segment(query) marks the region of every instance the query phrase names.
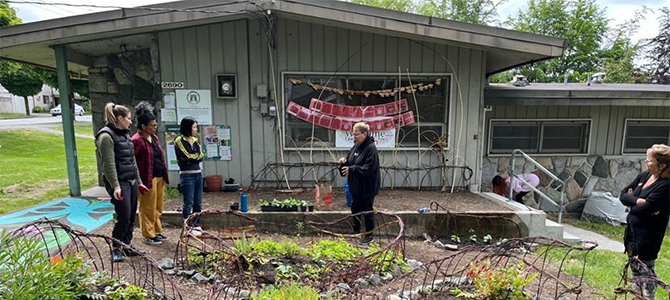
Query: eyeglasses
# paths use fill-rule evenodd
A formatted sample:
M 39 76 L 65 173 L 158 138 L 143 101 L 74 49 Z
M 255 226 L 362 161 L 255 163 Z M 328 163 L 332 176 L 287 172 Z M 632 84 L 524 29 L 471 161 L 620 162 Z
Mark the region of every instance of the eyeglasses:
M 155 128 L 159 125 L 157 124 L 151 124 L 146 126 L 150 127 Z
M 644 162 L 648 164 L 649 163 L 653 163 L 654 161 L 648 158 L 646 158 Z
M 359 133 L 355 132 L 354 131 L 353 136 L 357 136 L 363 134 L 359 132 L 357 132 Z

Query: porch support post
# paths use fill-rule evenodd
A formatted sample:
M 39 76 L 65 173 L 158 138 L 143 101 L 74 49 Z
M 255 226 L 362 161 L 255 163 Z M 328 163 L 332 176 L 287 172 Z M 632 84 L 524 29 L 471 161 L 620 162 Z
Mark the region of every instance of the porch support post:
M 66 161 L 68 173 L 69 188 L 71 196 L 80 196 L 81 194 L 77 152 L 74 131 L 74 112 L 72 108 L 74 106 L 73 99 L 70 98 L 71 93 L 68 67 L 67 62 L 66 48 L 63 46 L 56 46 L 55 51 L 57 72 L 58 86 L 60 98 L 64 141 L 65 145 Z

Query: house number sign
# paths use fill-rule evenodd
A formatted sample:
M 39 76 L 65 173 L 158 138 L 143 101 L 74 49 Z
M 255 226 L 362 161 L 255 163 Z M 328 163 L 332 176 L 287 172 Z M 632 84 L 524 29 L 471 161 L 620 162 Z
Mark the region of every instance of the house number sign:
M 161 82 L 161 88 L 168 89 L 182 89 L 185 87 L 184 82 Z

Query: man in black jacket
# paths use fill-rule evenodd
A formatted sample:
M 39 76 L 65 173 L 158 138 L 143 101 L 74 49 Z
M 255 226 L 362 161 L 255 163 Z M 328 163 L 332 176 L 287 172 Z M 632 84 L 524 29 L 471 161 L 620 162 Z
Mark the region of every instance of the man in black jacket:
M 353 215 L 362 212 L 373 212 L 374 197 L 378 194 L 380 186 L 380 180 L 379 157 L 374 138 L 369 135 L 369 126 L 363 122 L 359 122 L 353 126 L 353 133 L 355 145 L 351 148 L 347 156 L 339 159 L 339 163 L 341 166 L 341 174 L 348 177 L 349 188 L 352 198 L 352 204 L 351 209 Z M 374 213 L 364 214 L 366 234 L 360 239 L 359 244 L 368 244 L 372 242 L 372 231 L 374 228 Z M 359 233 L 361 224 L 359 218 L 355 216 L 353 225 L 354 232 Z

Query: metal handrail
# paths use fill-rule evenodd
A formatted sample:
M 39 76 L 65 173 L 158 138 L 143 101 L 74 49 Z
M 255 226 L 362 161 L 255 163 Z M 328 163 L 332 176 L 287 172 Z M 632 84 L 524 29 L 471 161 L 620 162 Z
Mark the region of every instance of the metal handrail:
M 511 180 L 510 181 L 509 192 L 509 201 L 513 201 L 513 180 L 516 179 L 520 180 L 523 184 L 531 188 L 534 192 L 539 194 L 545 200 L 549 201 L 555 205 L 559 206 L 558 219 L 558 223 L 561 224 L 562 222 L 562 215 L 563 205 L 565 198 L 565 191 L 566 189 L 564 181 L 560 179 L 521 150 L 516 148 L 512 153 L 510 171 Z M 540 170 L 547 174 L 552 178 L 559 183 L 561 188 L 560 205 L 520 177 L 516 173 L 514 169 L 515 165 L 516 154 L 521 154 L 524 158 L 532 163 Z

